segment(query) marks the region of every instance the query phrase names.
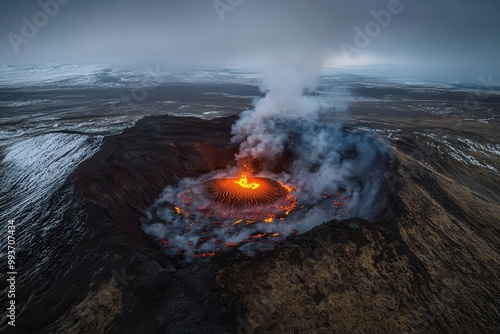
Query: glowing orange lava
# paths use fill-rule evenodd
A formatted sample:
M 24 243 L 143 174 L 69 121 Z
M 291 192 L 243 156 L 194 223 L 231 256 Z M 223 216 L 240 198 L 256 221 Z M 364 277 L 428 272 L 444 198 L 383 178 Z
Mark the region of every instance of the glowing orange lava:
M 195 184 L 177 195 L 178 201 L 172 206 L 172 210 L 186 222 L 185 231 L 194 229 L 199 237 L 198 241 L 189 239 L 184 245 L 170 244 L 168 240 L 162 239 L 160 243 L 162 247 L 166 252 L 180 256 L 189 256 L 200 258 L 212 257 L 217 250 L 229 247 L 237 247 L 250 243 L 257 243 L 260 250 L 264 252 L 273 250 L 277 245 L 281 244 L 288 235 L 298 235 L 298 226 L 302 226 L 296 215 L 287 216 L 294 210 L 305 212 L 312 207 L 304 205 L 299 205 L 295 193 L 298 188 L 267 177 L 254 176 L 243 172 L 239 177 L 213 178 Z M 341 192 L 331 194 L 325 193 L 314 207 L 324 214 L 324 221 L 346 217 L 353 214 L 349 210 L 348 199 Z M 289 219 L 297 229 L 284 228 L 282 221 Z M 223 238 L 223 234 L 231 235 L 231 239 Z M 250 229 L 251 233 L 246 234 L 244 229 Z
M 178 215 L 189 215 L 191 205 L 195 203 L 202 203 L 196 208 L 209 217 L 221 219 L 235 219 L 232 225 L 237 225 L 245 220 L 245 226 L 250 222 L 265 221 L 270 223 L 275 218 L 284 217 L 296 207 L 297 200 L 293 194 L 296 188 L 270 178 L 253 176 L 243 172 L 239 177 L 217 178 L 209 179 L 178 195 L 178 198 L 185 204 L 173 207 Z
M 267 178 L 248 176 L 243 173 L 240 178 L 222 178 L 212 179 L 205 182 L 204 192 L 216 202 L 232 207 L 247 207 L 273 203 L 281 199 L 286 198 L 291 190 L 283 186 L 280 182 Z
M 245 173 L 243 173 L 238 181 L 234 181 L 234 182 L 243 188 L 248 189 L 252 189 L 254 190 L 260 187 L 260 184 L 258 183 L 248 183 L 247 177 Z

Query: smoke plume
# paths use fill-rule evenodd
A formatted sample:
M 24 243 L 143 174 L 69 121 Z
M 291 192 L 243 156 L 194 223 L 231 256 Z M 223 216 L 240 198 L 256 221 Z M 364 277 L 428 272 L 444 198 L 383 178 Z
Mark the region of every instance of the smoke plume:
M 320 122 L 318 119 L 321 113 L 333 112 L 313 94 L 321 65 L 320 61 L 309 58 L 310 62 L 282 62 L 271 67 L 263 78 L 261 89 L 266 96 L 256 100 L 254 109 L 243 112 L 232 128 L 233 142 L 239 144 L 240 149 L 236 157 L 240 167 L 233 167 L 196 178 L 183 180 L 176 186 L 168 187 L 148 212 L 150 220 L 144 228 L 148 234 L 168 241 L 167 251 L 174 254 L 181 248 L 185 255 L 201 255 L 210 253 L 229 245 L 237 245 L 249 254 L 259 250 L 271 249 L 281 240 L 292 233 L 302 233 L 321 223 L 334 219 L 343 219 L 356 216 L 369 220 L 378 215 L 385 207 L 385 200 L 380 191 L 388 155 L 386 147 L 376 139 L 343 129 L 341 124 Z M 260 221 L 249 224 L 235 224 L 234 220 L 209 217 L 201 209 L 213 204 L 197 190 L 197 185 L 211 178 L 220 177 L 236 177 L 247 167 L 246 162 L 258 160 L 261 168 L 255 172 L 259 176 L 271 178 L 295 187 L 294 195 L 298 201 L 297 207 L 284 219 L 274 219 L 272 223 Z M 186 207 L 186 202 L 181 199 L 189 192 L 189 215 L 180 214 L 173 207 Z M 265 235 L 256 242 L 250 242 L 255 235 Z M 218 227 L 213 229 L 214 218 Z
M 343 130 L 340 124 L 322 124 L 317 120 L 320 113 L 333 112 L 325 108 L 316 96 L 309 94 L 314 91 L 323 60 L 320 54 L 314 55 L 302 54 L 299 58 L 286 60 L 282 59 L 279 64 L 274 64 L 265 75 L 260 89 L 266 93 L 265 97 L 256 101 L 254 109 L 244 112 L 232 129 L 233 141 L 240 144 L 240 150 L 236 158 L 241 161 L 256 159 L 264 160 L 264 166 L 274 166 L 276 161 L 280 161 L 285 153 L 292 156 L 292 162 L 287 170 L 280 176 L 299 188 L 298 197 L 303 203 L 312 205 L 326 194 L 336 193 L 340 189 L 350 200 L 354 215 L 370 220 L 379 209 L 374 208 L 374 203 L 384 171 L 387 154 L 385 147 L 372 138 L 366 137 Z
M 306 118 L 316 118 L 320 109 L 319 101 L 303 93 L 313 91 L 316 86 L 318 76 L 322 66 L 322 60 L 320 56 L 303 55 L 298 59 L 281 58 L 279 62 L 270 64 L 265 74 L 260 88 L 266 94 L 264 98 L 255 101 L 255 108 L 242 113 L 239 121 L 232 128 L 233 142 L 240 143 L 240 152 L 236 159 L 251 158 L 271 158 L 283 152 L 285 142 L 287 138 L 286 134 L 274 131 L 279 120 Z

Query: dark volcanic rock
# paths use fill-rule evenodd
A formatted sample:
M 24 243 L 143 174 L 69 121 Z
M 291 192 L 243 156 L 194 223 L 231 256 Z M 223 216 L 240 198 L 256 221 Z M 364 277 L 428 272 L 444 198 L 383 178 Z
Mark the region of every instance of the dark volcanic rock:
M 497 297 L 500 290 L 497 222 L 500 215 L 499 207 L 476 197 L 455 181 L 436 173 L 413 158 L 396 151 L 393 173 L 387 180 L 392 191 L 389 212 L 385 219 L 373 224 L 357 219 L 326 223 L 302 235 L 288 238 L 284 246 L 260 259 L 242 259 L 219 271 L 218 282 L 238 295 L 244 309 L 244 321 L 239 325 L 257 333 L 310 333 L 312 328 L 314 333 L 494 333 L 500 326 Z M 494 234 L 482 238 L 484 228 L 495 230 Z M 403 168 L 410 168 L 412 173 L 403 173 Z
M 96 231 L 105 252 L 113 254 L 110 259 L 102 260 L 105 265 L 102 282 L 92 282 L 98 288 L 75 305 L 47 329 L 47 332 L 100 333 L 124 333 L 153 332 L 176 333 L 232 333 L 236 328 L 236 305 L 231 294 L 217 285 L 214 279 L 219 264 L 201 263 L 188 266 L 172 262 L 160 250 L 142 231 L 140 222 L 143 214 L 167 185 L 174 184 L 182 178 L 198 176 L 213 170 L 225 167 L 232 162 L 235 150 L 230 144 L 230 127 L 236 118 L 228 118 L 205 121 L 194 118 L 165 117 L 146 117 L 120 135 L 106 138 L 101 150 L 78 167 L 73 176 L 78 194 L 86 200 L 89 214 L 87 221 Z
M 94 212 L 88 219 L 111 254 L 102 282 L 94 282 L 96 287 L 48 328 L 46 332 L 145 333 L 235 333 L 238 329 L 258 333 L 408 333 L 494 332 L 499 328 L 498 293 L 500 289 L 499 226 L 500 209 L 492 198 L 471 190 L 453 178 L 426 165 L 411 153 L 421 144 L 402 139 L 395 148 L 384 188 L 390 199 L 387 213 L 376 222 L 371 223 L 358 219 L 328 222 L 304 234 L 290 237 L 274 251 L 251 259 L 233 247 L 218 252 L 211 261 L 184 265 L 167 258 L 154 243 L 144 235 L 140 225 L 141 216 L 168 184 L 174 184 L 183 177 L 196 176 L 231 164 L 236 149 L 228 145 L 232 118 L 207 121 L 162 116 L 145 118 L 119 136 L 107 138 L 102 149 L 90 159 L 80 165 L 74 175 L 79 194 L 88 201 L 88 209 Z
M 143 246 L 149 246 L 149 240 L 140 238 L 144 235 L 140 227 L 140 219 L 145 211 L 154 201 L 166 186 L 186 177 L 194 177 L 218 169 L 224 168 L 234 159 L 235 147 L 229 147 L 230 137 L 230 127 L 236 118 L 231 117 L 205 121 L 195 118 L 165 117 L 146 117 L 138 122 L 133 128 L 127 129 L 120 135 L 107 138 L 99 152 L 79 166 L 74 174 L 74 178 L 79 194 L 104 208 L 108 216 L 130 237 L 135 238 L 135 242 Z

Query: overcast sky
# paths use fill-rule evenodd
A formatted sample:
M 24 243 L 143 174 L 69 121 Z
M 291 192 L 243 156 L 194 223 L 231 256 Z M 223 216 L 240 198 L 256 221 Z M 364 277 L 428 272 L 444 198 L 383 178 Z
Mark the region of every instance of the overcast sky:
M 500 0 L 401 0 L 398 7 L 395 0 L 216 0 L 217 10 L 213 0 L 71 0 L 66 4 L 60 4 L 56 15 L 44 15 L 38 1 L 3 0 L 0 5 L 0 64 L 88 63 L 125 64 L 159 63 L 175 67 L 204 66 L 244 66 L 255 65 L 288 57 L 298 57 L 310 51 L 312 55 L 326 59 L 325 64 L 329 66 L 356 66 L 371 71 L 417 77 L 429 77 L 434 79 L 476 81 L 478 76 L 491 74 L 500 82 Z M 392 8 L 391 18 L 381 15 L 382 24 L 376 22 L 370 11 L 379 12 Z M 360 36 L 355 41 L 357 26 L 369 40 Z M 38 23 L 36 34 L 25 26 Z M 41 0 L 49 3 L 57 0 Z M 22 22 L 24 16 L 29 23 Z

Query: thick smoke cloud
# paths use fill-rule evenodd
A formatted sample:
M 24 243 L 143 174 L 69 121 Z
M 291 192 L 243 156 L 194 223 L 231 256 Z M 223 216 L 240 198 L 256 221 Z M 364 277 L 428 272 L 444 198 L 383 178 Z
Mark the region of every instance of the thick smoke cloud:
M 240 151 L 235 158 L 242 160 L 257 159 L 264 161 L 264 166 L 273 166 L 273 161 L 279 161 L 285 153 L 292 156 L 292 163 L 284 173 L 287 181 L 299 188 L 299 199 L 307 204 L 313 205 L 326 194 L 338 192 L 340 188 L 351 199 L 355 214 L 370 219 L 369 211 L 373 209 L 372 205 L 379 188 L 385 165 L 385 148 L 373 139 L 344 131 L 340 124 L 332 125 L 319 124 L 318 117 L 322 111 L 321 105 L 316 98 L 306 94 L 314 89 L 319 68 L 311 65 L 310 56 L 304 55 L 304 67 L 299 63 L 282 64 L 278 69 L 266 73 L 261 89 L 267 93 L 264 98 L 257 100 L 254 109 L 244 112 L 232 129 L 233 141 L 240 144 Z M 319 53 L 316 59 L 321 59 Z
M 216 177 L 235 177 L 242 171 L 238 167 L 205 175 L 199 178 L 182 180 L 177 186 L 168 187 L 148 212 L 149 218 L 145 225 L 145 231 L 154 237 L 168 240 L 171 254 L 175 254 L 179 249 L 184 249 L 189 259 L 191 255 L 215 251 L 222 248 L 227 244 L 241 244 L 240 249 L 250 254 L 275 247 L 276 243 L 292 233 L 303 233 L 324 222 L 334 219 L 343 219 L 356 216 L 370 220 L 383 212 L 386 203 L 381 188 L 386 168 L 388 153 L 386 147 L 375 139 L 343 130 L 340 125 L 322 125 L 317 122 L 301 118 L 277 118 L 273 115 L 273 130 L 276 136 L 264 137 L 263 141 L 276 141 L 282 143 L 283 149 L 273 157 L 269 153 L 265 159 L 281 160 L 284 151 L 293 156 L 291 164 L 283 171 L 278 174 L 263 170 L 257 175 L 271 178 L 296 186 L 297 190 L 293 192 L 298 201 L 297 207 L 283 220 L 275 219 L 270 223 L 261 221 L 248 225 L 233 225 L 235 219 L 220 219 L 216 217 L 207 217 L 201 208 L 216 204 L 204 197 L 201 191 L 197 191 L 197 185 L 208 179 Z M 174 206 L 186 208 L 186 202 L 182 200 L 182 193 L 190 192 L 195 201 L 190 203 L 189 216 L 176 213 Z M 254 234 L 266 233 L 266 237 L 256 242 L 246 243 Z M 208 238 L 201 246 L 197 247 L 200 238 Z M 222 226 L 207 228 L 215 221 Z
M 232 132 L 234 136 L 233 141 L 240 144 L 240 151 L 238 158 L 250 157 L 255 158 L 272 157 L 281 153 L 287 138 L 285 133 L 275 131 L 276 121 L 282 119 L 309 118 L 316 118 L 320 109 L 320 104 L 318 100 L 303 94 L 307 91 L 313 91 L 316 86 L 318 76 L 323 64 L 324 56 L 316 50 L 296 50 L 298 57 L 287 61 L 282 58 L 269 66 L 264 76 L 261 86 L 261 90 L 266 93 L 265 97 L 256 101 L 254 110 L 249 110 L 243 113 L 239 121 L 234 125 Z
M 239 167 L 217 172 L 194 179 L 182 180 L 177 187 L 168 187 L 150 211 L 145 229 L 147 233 L 168 240 L 173 253 L 180 249 L 185 249 L 187 255 L 214 251 L 222 248 L 227 244 L 241 244 L 241 248 L 251 254 L 258 250 L 273 248 L 277 241 L 293 232 L 302 233 L 321 223 L 334 219 L 342 219 L 354 216 L 371 219 L 383 210 L 385 204 L 381 186 L 387 162 L 387 151 L 384 145 L 375 139 L 343 130 L 340 124 L 322 124 L 317 119 L 322 110 L 320 101 L 306 93 L 314 90 L 318 72 L 322 64 L 320 54 L 315 55 L 317 62 L 312 62 L 309 54 L 290 63 L 275 66 L 265 74 L 261 87 L 266 94 L 264 98 L 255 100 L 255 109 L 244 112 L 232 129 L 233 141 L 240 144 L 240 150 L 235 159 L 242 161 Z M 245 168 L 244 161 L 259 159 L 264 167 L 257 175 L 272 178 L 297 187 L 294 192 L 299 204 L 284 220 L 276 219 L 271 223 L 260 221 L 247 226 L 233 225 L 234 221 L 215 218 L 220 226 L 216 228 L 207 228 L 214 220 L 204 214 L 203 208 L 211 204 L 197 188 L 198 184 L 212 177 L 235 177 Z M 173 206 L 184 208 L 190 206 L 188 215 L 178 215 Z M 253 235 L 266 233 L 266 237 L 257 242 L 247 242 Z M 285 160 L 289 161 L 282 170 L 276 171 L 273 167 Z M 190 192 L 193 199 L 186 203 L 182 199 L 185 192 Z M 199 241 L 201 237 L 209 239 L 200 245 Z

